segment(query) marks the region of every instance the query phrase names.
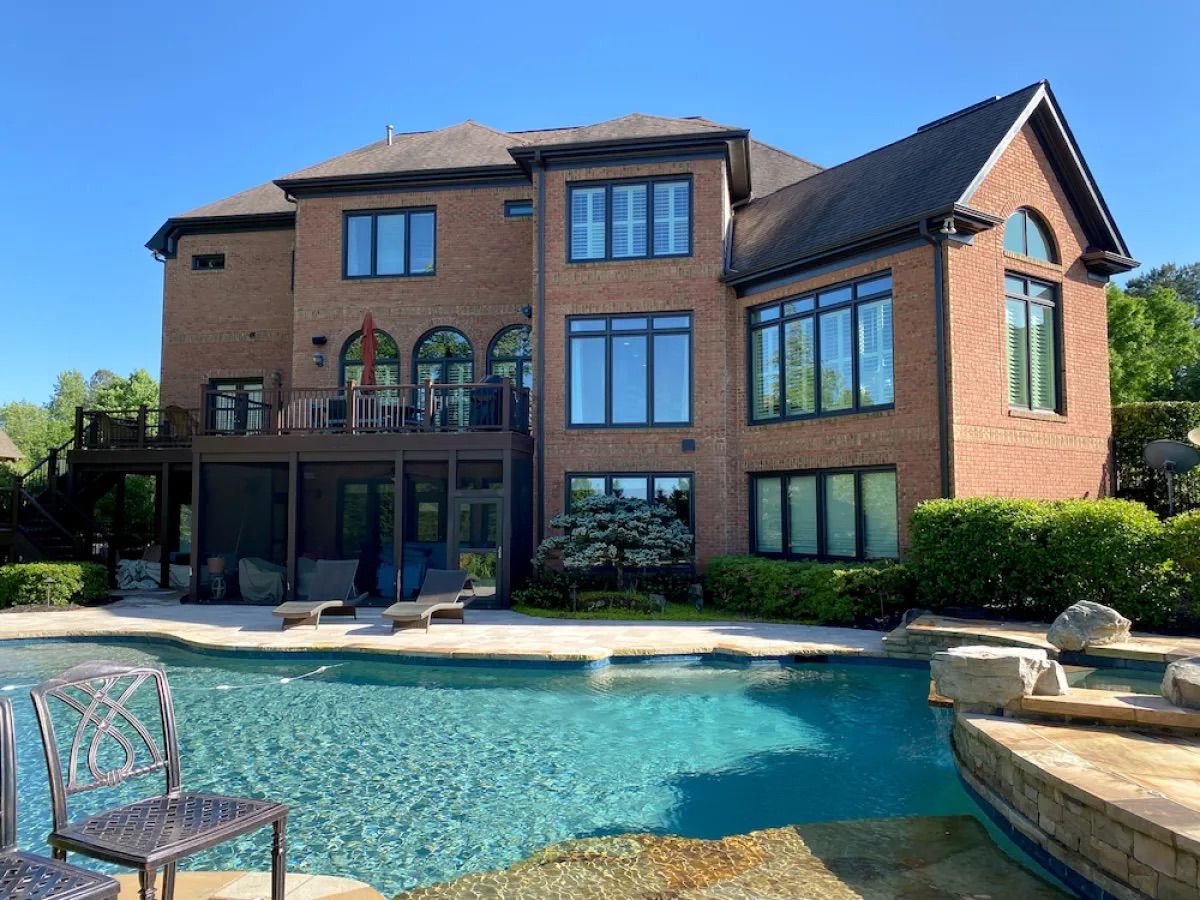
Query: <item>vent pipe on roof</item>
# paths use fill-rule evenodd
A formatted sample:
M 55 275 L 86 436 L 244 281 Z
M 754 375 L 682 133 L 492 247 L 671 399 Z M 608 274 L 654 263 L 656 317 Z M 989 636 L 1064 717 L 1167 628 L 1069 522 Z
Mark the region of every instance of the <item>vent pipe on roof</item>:
M 386 135 L 387 145 L 390 146 L 393 144 L 393 126 L 389 124 L 385 126 L 386 128 Z

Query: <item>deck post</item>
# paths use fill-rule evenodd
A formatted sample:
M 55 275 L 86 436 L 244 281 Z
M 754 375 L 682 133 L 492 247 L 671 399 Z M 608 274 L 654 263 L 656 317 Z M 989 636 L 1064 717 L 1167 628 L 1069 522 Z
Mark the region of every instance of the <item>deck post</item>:
M 146 432 L 148 416 L 148 407 L 144 404 L 139 406 L 137 418 L 137 447 L 140 449 L 144 448 L 146 443 Z
M 434 410 L 435 406 L 433 394 L 435 381 L 430 377 L 426 383 L 423 417 L 425 426 L 425 430 L 434 430 Z
M 502 390 L 501 421 L 501 430 L 508 433 L 511 429 L 513 382 L 509 379 L 504 377 Z
M 79 450 L 83 448 L 84 409 L 82 406 L 75 406 L 74 431 L 74 449 Z
M 160 569 L 160 588 L 170 588 L 170 547 L 173 542 L 171 538 L 171 514 L 170 467 L 169 463 L 162 463 L 159 477 L 159 487 L 157 492 L 160 516 L 159 521 Z
M 357 428 L 356 395 L 355 392 L 356 386 L 354 380 L 349 380 L 346 385 L 346 416 L 344 424 L 344 429 L 349 433 L 354 433 Z

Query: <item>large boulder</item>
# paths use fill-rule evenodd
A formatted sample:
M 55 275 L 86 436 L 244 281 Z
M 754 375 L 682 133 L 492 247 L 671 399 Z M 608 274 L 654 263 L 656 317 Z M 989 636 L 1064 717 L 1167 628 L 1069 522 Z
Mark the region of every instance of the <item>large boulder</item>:
M 1092 601 L 1081 601 L 1070 606 L 1054 621 L 1049 630 L 1047 638 L 1050 643 L 1062 650 L 1079 651 L 1087 647 L 1121 642 L 1129 639 L 1131 622 L 1114 609 Z
M 1162 692 L 1168 701 L 1176 706 L 1200 710 L 1200 656 L 1171 662 L 1167 667 L 1162 684 Z
M 1005 707 L 1033 694 L 1061 695 L 1067 692 L 1065 675 L 1060 665 L 1047 657 L 1046 651 L 1039 649 L 984 646 L 966 646 L 935 653 L 931 661 L 931 672 L 937 694 L 954 701 L 957 706 L 969 709 L 992 709 Z

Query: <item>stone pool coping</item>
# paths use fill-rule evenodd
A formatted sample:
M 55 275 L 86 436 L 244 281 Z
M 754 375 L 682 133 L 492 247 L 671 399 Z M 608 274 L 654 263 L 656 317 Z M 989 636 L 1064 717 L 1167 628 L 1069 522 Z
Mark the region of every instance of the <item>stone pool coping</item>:
M 1077 889 L 1091 887 L 1086 896 L 1173 898 L 1197 897 L 1200 884 L 1200 737 L 1141 733 L 1133 729 L 1025 721 L 973 713 L 957 713 L 952 737 L 956 763 L 967 787 L 981 800 L 992 817 L 1052 872 Z
M 270 896 L 270 873 L 235 871 L 179 871 L 177 876 L 174 894 L 175 900 L 261 900 Z M 285 881 L 285 900 L 384 900 L 383 895 L 363 882 L 345 877 L 288 872 Z M 120 899 L 135 900 L 139 895 L 138 878 L 136 874 L 123 873 L 115 876 L 120 886 Z
M 377 610 L 360 610 L 358 620 L 332 618 L 323 620 L 319 629 L 301 627 L 282 631 L 269 607 L 183 604 L 169 600 L 154 602 L 132 597 L 104 607 L 55 611 L 10 612 L 0 616 L 0 640 L 121 638 L 165 640 L 203 651 L 254 651 L 260 654 L 372 654 L 412 663 L 575 667 L 590 668 L 614 662 L 700 658 L 746 661 L 789 659 L 795 657 L 841 657 L 880 660 L 885 657 L 880 631 L 739 621 L 683 623 L 597 621 L 535 618 L 504 610 L 468 611 L 466 623 L 434 622 L 429 631 L 413 630 L 392 634 Z

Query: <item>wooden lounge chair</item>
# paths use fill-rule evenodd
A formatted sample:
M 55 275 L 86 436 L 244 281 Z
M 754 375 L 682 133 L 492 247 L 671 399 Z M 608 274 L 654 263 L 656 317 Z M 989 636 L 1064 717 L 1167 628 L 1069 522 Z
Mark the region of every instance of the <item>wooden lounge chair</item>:
M 357 619 L 357 605 L 367 594 L 357 594 L 354 582 L 358 564 L 358 559 L 344 560 L 318 560 L 307 600 L 299 600 L 286 602 L 274 608 L 273 614 L 282 618 L 282 629 L 303 625 L 318 627 L 322 615 L 350 615 Z
M 171 694 L 164 671 L 157 668 L 100 661 L 81 664 L 31 690 L 49 773 L 53 828 L 46 839 L 60 861 L 71 852 L 138 871 L 140 900 L 156 900 L 155 876 L 163 870 L 162 900 L 173 900 L 177 862 L 265 827 L 272 827 L 271 900 L 284 900 L 286 806 L 269 801 L 186 791 L 181 787 L 179 755 Z M 86 791 L 115 791 L 123 800 L 133 795 L 126 782 L 165 775 L 164 792 L 81 818 L 70 817 L 70 801 Z M 93 800 L 88 811 L 101 806 Z M 142 703 L 143 693 L 154 695 Z
M 474 598 L 474 589 L 470 585 L 470 575 L 467 571 L 428 569 L 416 600 L 397 602 L 383 611 L 382 616 L 392 622 L 392 631 L 422 625 L 427 632 L 432 618 L 452 618 L 464 622 L 464 609 Z M 469 588 L 470 594 L 464 595 Z
M 119 884 L 113 879 L 64 862 L 18 851 L 16 847 L 16 801 L 15 745 L 11 701 L 5 697 L 0 697 L 0 897 L 24 900 L 116 900 Z

